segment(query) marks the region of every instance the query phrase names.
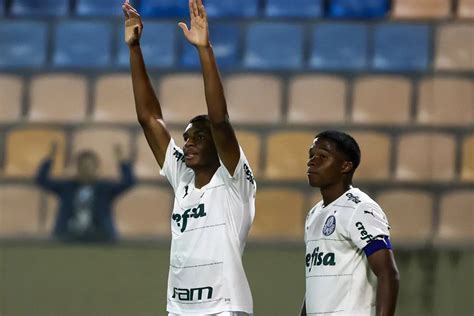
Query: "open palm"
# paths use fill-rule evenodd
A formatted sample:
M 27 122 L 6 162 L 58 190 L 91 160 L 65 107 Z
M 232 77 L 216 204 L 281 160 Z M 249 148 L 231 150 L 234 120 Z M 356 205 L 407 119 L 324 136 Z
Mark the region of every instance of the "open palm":
M 202 0 L 189 0 L 189 6 L 191 25 L 190 30 L 184 22 L 180 22 L 179 25 L 183 32 L 187 40 L 192 44 L 196 46 L 209 46 L 208 23 L 207 14 L 203 5 Z

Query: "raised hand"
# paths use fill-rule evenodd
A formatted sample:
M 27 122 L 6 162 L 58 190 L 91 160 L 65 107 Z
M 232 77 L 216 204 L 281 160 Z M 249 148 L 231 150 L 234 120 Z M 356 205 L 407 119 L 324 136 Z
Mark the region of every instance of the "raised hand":
M 183 31 L 184 35 L 189 42 L 194 45 L 198 47 L 205 47 L 209 46 L 208 21 L 207 14 L 203 5 L 202 0 L 189 0 L 190 19 L 191 26 L 190 30 L 184 22 L 180 22 L 178 25 Z
M 140 16 L 137 11 L 127 0 L 122 6 L 122 8 L 125 18 L 125 40 L 128 46 L 138 45 L 141 35 L 143 28 L 143 24 Z
M 52 141 L 50 145 L 50 149 L 48 155 L 48 159 L 53 160 L 55 157 L 58 150 L 58 142 L 56 141 Z
M 115 144 L 113 147 L 114 155 L 117 161 L 120 162 L 124 160 L 124 156 L 122 148 L 120 144 Z

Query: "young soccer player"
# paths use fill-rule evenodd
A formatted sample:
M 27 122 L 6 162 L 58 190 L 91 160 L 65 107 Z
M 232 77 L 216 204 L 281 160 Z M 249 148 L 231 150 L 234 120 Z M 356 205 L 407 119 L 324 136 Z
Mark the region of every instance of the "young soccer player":
M 138 119 L 153 153 L 162 169 L 161 174 L 167 177 L 176 195 L 171 220 L 172 236 L 167 297 L 167 310 L 170 316 L 199 315 L 239 316 L 252 314 L 252 297 L 241 259 L 249 229 L 254 217 L 254 209 L 256 185 L 250 166 L 237 140 L 229 119 L 222 85 L 209 39 L 207 15 L 201 0 L 189 0 L 191 24 L 190 30 L 184 23 L 178 24 L 187 40 L 196 47 L 201 62 L 208 113 L 191 119 L 183 135 L 185 143 L 183 150 L 176 145 L 165 124 L 160 105 L 148 78 L 139 42 L 143 27 L 139 14 L 128 2 L 123 5 L 126 22 L 126 36 L 129 49 L 134 94 Z
M 360 149 L 355 140 L 347 134 L 336 131 L 326 131 L 317 135 L 310 147 L 307 174 L 310 186 L 320 188 L 323 199 L 312 208 L 307 216 L 305 227 L 306 254 L 305 258 L 306 274 L 306 293 L 301 315 L 354 316 L 367 316 L 371 315 L 390 316 L 394 315 L 397 300 L 399 277 L 391 248 L 389 236 L 389 225 L 386 217 L 379 205 L 366 194 L 351 185 L 354 173 L 360 162 Z

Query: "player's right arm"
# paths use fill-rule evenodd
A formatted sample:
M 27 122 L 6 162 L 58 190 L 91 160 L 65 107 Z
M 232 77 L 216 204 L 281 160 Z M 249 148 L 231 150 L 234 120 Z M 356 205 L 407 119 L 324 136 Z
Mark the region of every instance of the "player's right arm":
M 157 97 L 153 89 L 147 73 L 143 57 L 140 46 L 140 39 L 143 28 L 141 18 L 137 11 L 126 1 L 122 7 L 125 16 L 126 34 L 126 40 L 130 53 L 130 61 L 133 90 L 138 121 L 141 125 L 148 143 L 160 167 L 164 167 L 163 166 L 168 145 L 170 141 L 170 134 L 164 122 L 161 107 Z M 130 32 L 126 32 L 128 27 Z

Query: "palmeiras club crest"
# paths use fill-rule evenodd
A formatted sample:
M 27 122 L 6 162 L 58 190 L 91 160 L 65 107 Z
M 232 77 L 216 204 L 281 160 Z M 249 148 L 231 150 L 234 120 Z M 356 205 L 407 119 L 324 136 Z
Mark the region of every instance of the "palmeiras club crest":
M 336 225 L 336 219 L 334 215 L 332 215 L 327 218 L 323 228 L 322 231 L 325 236 L 329 236 L 330 235 L 335 231 Z

